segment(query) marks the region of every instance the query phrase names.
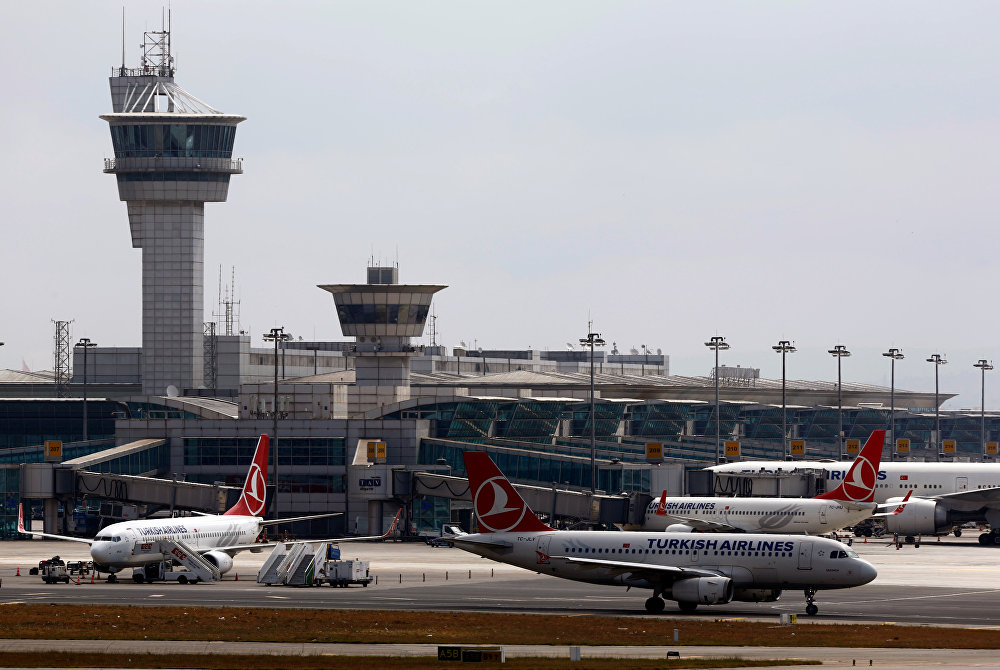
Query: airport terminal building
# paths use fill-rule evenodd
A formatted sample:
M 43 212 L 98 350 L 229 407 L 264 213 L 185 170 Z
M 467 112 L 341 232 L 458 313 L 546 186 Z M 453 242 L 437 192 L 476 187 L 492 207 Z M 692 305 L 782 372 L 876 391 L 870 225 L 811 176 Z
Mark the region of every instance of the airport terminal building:
M 344 514 L 294 526 L 300 536 L 382 532 L 401 506 L 409 533 L 468 515 L 462 450 L 486 449 L 511 480 L 536 487 L 534 504 L 556 516 L 599 524 L 624 521 L 660 490 L 685 491 L 686 473 L 716 462 L 716 434 L 738 443 L 745 458 L 783 458 L 787 439 L 803 440 L 808 457 L 840 457 L 847 439 L 865 440 L 873 429 L 893 427 L 896 437 L 911 440 L 911 458 L 937 458 L 933 394 L 861 384 L 789 380 L 782 406 L 782 381 L 763 379 L 755 369 L 719 367 L 703 377 L 671 376 L 668 355 L 585 348 L 564 351 L 452 349 L 421 344 L 434 295 L 447 287 L 400 283 L 399 267 L 368 266 L 364 283 L 317 284 L 332 297 L 343 338 L 311 342 L 292 340 L 280 328 L 270 332 L 270 346 L 257 348 L 229 322 L 205 322 L 203 269 L 205 202 L 225 202 L 230 178 L 242 174 L 242 160 L 232 157 L 242 116 L 218 111 L 177 86 L 170 52 L 147 48 L 139 68 L 115 67 L 110 78 L 113 111 L 105 116 L 115 157 L 105 161 L 104 171 L 115 178 L 126 209 L 133 246 L 142 252 L 142 346 L 69 346 L 57 338 L 53 373 L 0 372 L 0 537 L 15 537 L 17 503 L 24 500 L 44 518 L 46 532 L 72 532 L 99 508 L 98 523 L 120 519 L 124 509 L 144 514 L 187 507 L 218 512 L 243 480 L 259 434 L 272 435 L 270 513 L 293 516 L 332 511 Z M 940 439 L 956 440 L 955 458 L 981 457 L 979 413 L 942 412 Z M 990 436 L 1000 435 L 999 415 L 987 417 Z M 662 458 L 649 458 L 649 443 L 662 444 Z

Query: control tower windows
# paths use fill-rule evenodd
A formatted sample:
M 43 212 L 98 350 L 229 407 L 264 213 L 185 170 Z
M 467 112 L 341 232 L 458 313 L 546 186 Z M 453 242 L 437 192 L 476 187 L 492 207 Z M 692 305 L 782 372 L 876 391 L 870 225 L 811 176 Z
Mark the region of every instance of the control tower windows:
M 337 305 L 338 316 L 342 324 L 422 324 L 426 322 L 429 309 L 429 305 L 400 304 L 362 304 L 360 305 Z
M 229 126 L 194 124 L 138 124 L 134 125 L 111 125 L 111 132 L 115 156 L 119 158 L 142 157 L 198 157 L 231 158 L 235 135 L 235 126 Z

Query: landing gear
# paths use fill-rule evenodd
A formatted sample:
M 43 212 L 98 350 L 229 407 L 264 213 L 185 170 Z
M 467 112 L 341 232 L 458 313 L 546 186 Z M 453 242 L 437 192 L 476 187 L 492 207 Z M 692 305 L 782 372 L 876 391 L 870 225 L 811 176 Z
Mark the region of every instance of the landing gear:
M 909 544 L 910 543 L 914 543 L 915 541 L 915 537 L 913 536 L 905 536 L 904 541 Z
M 110 573 L 107 578 L 107 583 L 112 584 L 114 584 L 118 582 L 118 580 L 116 574 L 112 573 Z
M 805 612 L 809 616 L 815 616 L 818 612 L 818 606 L 815 605 L 815 598 L 816 590 L 812 588 L 806 588 L 804 591 L 807 603 Z
M 144 574 L 138 571 L 134 571 L 132 577 L 133 581 L 138 584 L 142 584 L 145 580 Z
M 961 537 L 962 533 L 962 529 L 960 527 L 956 527 L 953 531 L 954 536 L 957 538 L 957 537 Z
M 649 598 L 645 601 L 645 607 L 646 611 L 652 614 L 658 614 L 663 612 L 665 607 L 665 603 L 663 599 L 657 595 Z
M 678 606 L 679 610 L 683 613 L 688 614 L 695 612 L 698 604 L 697 602 L 687 601 L 679 601 Z
M 985 533 L 981 534 L 978 541 L 981 545 L 985 546 L 1000 545 L 1000 534 L 995 531 Z

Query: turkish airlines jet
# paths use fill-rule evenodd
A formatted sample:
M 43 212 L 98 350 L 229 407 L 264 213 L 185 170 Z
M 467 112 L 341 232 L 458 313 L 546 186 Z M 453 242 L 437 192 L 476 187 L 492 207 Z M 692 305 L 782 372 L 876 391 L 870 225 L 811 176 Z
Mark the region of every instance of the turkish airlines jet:
M 988 524 L 992 530 L 981 534 L 978 542 L 983 545 L 1000 545 L 1000 463 L 910 462 L 897 461 L 880 464 L 875 487 L 874 499 L 876 503 L 897 504 L 909 493 L 913 496 L 901 513 L 886 516 L 886 528 L 890 532 L 906 536 L 907 542 L 913 542 L 915 537 L 954 532 L 958 535 L 962 524 L 968 522 Z M 747 477 L 764 476 L 780 471 L 790 472 L 805 469 L 825 470 L 827 487 L 835 487 L 844 482 L 850 463 L 837 461 L 742 461 L 705 468 L 723 475 L 729 474 Z
M 650 589 L 653 595 L 645 601 L 645 609 L 653 614 L 664 611 L 664 598 L 676 601 L 682 612 L 693 612 L 698 605 L 715 605 L 738 601 L 776 601 L 784 589 L 803 589 L 807 601 L 806 614 L 813 615 L 819 610 L 814 601 L 817 590 L 847 588 L 865 584 L 877 577 L 875 568 L 842 543 L 829 539 L 796 535 L 733 534 L 723 533 L 695 537 L 690 533 L 555 530 L 539 520 L 485 451 L 463 453 L 480 533 L 453 538 L 455 546 L 490 559 L 561 578 L 591 583 Z
M 185 553 L 192 550 L 224 574 L 233 567 L 233 555 L 243 551 L 258 552 L 278 544 L 294 544 L 306 542 L 352 541 L 388 537 L 394 530 L 399 517 L 398 512 L 387 534 L 379 536 L 338 538 L 308 541 L 259 543 L 254 541 L 265 526 L 337 515 L 337 513 L 271 520 L 260 518 L 265 506 L 269 437 L 261 434 L 240 498 L 235 505 L 221 515 L 128 521 L 112 524 L 101 530 L 95 538 L 89 539 L 25 530 L 22 505 L 18 511 L 18 532 L 38 536 L 89 544 L 95 570 L 109 573 L 108 580 L 111 584 L 117 581 L 116 573 L 127 567 L 133 568 L 133 580 L 141 583 L 151 574 L 158 574 L 159 563 L 164 560 L 186 559 Z M 157 550 L 165 545 L 172 548 L 162 553 Z M 147 572 L 147 565 L 155 569 Z
M 873 501 L 876 482 L 882 454 L 885 431 L 879 430 L 873 432 L 837 487 L 830 491 L 810 499 L 764 497 L 667 497 L 665 490 L 658 503 L 655 499 L 647 507 L 641 530 L 664 530 L 676 532 L 705 531 L 821 534 L 856 524 L 871 517 L 877 506 Z

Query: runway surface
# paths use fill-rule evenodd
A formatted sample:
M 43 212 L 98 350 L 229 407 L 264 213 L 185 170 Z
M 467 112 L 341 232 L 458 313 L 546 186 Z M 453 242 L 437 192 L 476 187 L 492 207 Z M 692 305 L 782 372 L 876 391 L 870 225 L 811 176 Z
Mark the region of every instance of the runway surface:
M 68 560 L 87 560 L 87 546 L 76 542 L 33 541 L 0 543 L 0 603 L 62 603 L 429 610 L 596 615 L 648 616 L 642 607 L 648 592 L 607 586 L 593 586 L 540 575 L 483 559 L 454 548 L 431 548 L 419 543 L 360 543 L 343 545 L 344 557 L 370 560 L 377 583 L 368 587 L 332 588 L 269 587 L 255 583 L 256 573 L 267 554 L 240 553 L 233 569 L 222 582 L 190 585 L 172 583 L 134 584 L 125 571 L 119 584 L 95 583 L 45 585 L 39 577 L 27 576 L 28 567 L 57 554 Z M 1000 628 L 1000 549 L 979 546 L 974 537 L 925 542 L 918 549 L 908 545 L 898 550 L 885 539 L 853 546 L 877 567 L 880 575 L 870 586 L 818 593 L 819 614 L 809 621 L 838 622 L 884 622 Z M 699 608 L 694 617 L 775 620 L 780 613 L 797 613 L 805 621 L 803 593 L 791 590 L 775 603 L 737 603 Z M 666 615 L 680 614 L 668 603 Z M 19 567 L 22 577 L 14 576 Z

